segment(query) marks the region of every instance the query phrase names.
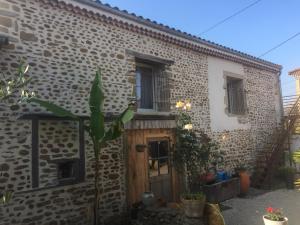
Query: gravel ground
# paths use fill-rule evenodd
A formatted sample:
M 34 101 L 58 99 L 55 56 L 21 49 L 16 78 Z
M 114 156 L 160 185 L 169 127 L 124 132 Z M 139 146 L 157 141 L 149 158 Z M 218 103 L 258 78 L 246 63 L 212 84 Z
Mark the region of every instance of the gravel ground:
M 282 208 L 285 214 L 289 220 L 289 225 L 300 225 L 300 191 L 296 190 L 289 190 L 282 189 L 274 191 L 265 193 L 261 193 L 252 190 L 252 193 L 256 193 L 254 195 L 243 198 L 236 198 L 223 202 L 222 204 L 225 210 L 222 212 L 224 216 L 227 225 L 263 225 L 262 215 L 264 214 L 266 208 L 270 206 L 276 208 Z

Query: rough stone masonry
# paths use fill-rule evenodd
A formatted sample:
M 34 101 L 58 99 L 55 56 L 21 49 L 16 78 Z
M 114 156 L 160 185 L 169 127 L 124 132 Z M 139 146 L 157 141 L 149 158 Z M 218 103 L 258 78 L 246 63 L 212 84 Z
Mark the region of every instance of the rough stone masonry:
M 131 22 L 127 17 L 123 19 L 90 6 L 75 7 L 80 3 L 69 0 L 61 1 L 53 0 L 0 0 L 0 34 L 9 37 L 10 43 L 0 48 L 0 70 L 9 77 L 13 75 L 21 58 L 30 64 L 29 74 L 33 79 L 29 86 L 30 90 L 35 90 L 42 99 L 50 100 L 70 110 L 77 115 L 88 116 L 88 96 L 92 80 L 97 67 L 101 67 L 103 74 L 103 82 L 106 98 L 104 106 L 106 112 L 114 114 L 121 112 L 127 104 L 132 94 L 132 87 L 135 83 L 135 58 L 127 50 L 174 61 L 174 63 L 166 69 L 171 81 L 171 104 L 174 105 L 180 99 L 189 99 L 193 103 L 192 114 L 194 127 L 204 130 L 220 143 L 220 148 L 226 152 L 226 160 L 231 167 L 237 159 L 252 166 L 258 148 L 264 144 L 277 125 L 275 103 L 275 98 L 280 92 L 278 75 L 281 68 L 265 62 L 265 66 L 239 56 L 227 56 L 220 50 L 212 52 L 182 39 L 170 38 L 151 28 L 146 32 L 146 25 Z M 56 167 L 51 164 L 53 159 L 78 157 L 79 151 L 77 125 L 67 121 L 61 123 L 50 120 L 38 120 L 39 130 L 38 134 L 33 134 L 32 121 L 28 119 L 19 119 L 23 114 L 45 113 L 44 109 L 29 104 L 16 104 L 17 97 L 11 102 L 0 103 L 0 190 L 14 190 L 13 200 L 6 206 L 0 207 L 0 225 L 53 225 L 64 224 L 81 225 L 90 223 L 93 194 L 93 161 L 92 144 L 86 134 L 84 143 L 85 155 L 85 181 L 71 185 L 58 186 L 55 173 Z M 251 125 L 251 129 L 219 132 L 212 132 L 210 125 L 210 114 L 208 94 L 208 55 L 240 62 L 243 66 L 246 77 L 245 84 L 247 99 L 248 113 L 245 119 Z M 124 213 L 126 209 L 126 156 L 122 138 L 106 147 L 101 156 L 101 214 L 104 219 Z M 38 136 L 40 186 L 32 188 L 32 135 Z

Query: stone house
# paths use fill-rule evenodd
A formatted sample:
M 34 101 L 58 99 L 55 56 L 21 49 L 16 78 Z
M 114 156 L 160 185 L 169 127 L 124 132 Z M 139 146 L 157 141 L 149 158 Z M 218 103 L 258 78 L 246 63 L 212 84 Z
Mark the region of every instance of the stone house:
M 218 142 L 225 155 L 227 168 L 233 168 L 237 162 L 253 167 L 256 156 L 282 118 L 282 108 L 280 82 L 281 66 L 202 39 L 98 2 L 87 0 L 0 0 L 0 59 L 1 71 L 8 76 L 13 74 L 21 58 L 31 65 L 29 74 L 33 79 L 30 86 L 41 98 L 55 102 L 71 110 L 83 118 L 79 123 L 51 115 L 35 105 L 6 103 L 0 105 L 0 190 L 14 190 L 14 196 L 10 204 L 0 208 L 0 224 L 30 225 L 37 224 L 88 224 L 93 195 L 93 156 L 91 142 L 83 130 L 84 119 L 88 116 L 88 97 L 91 84 L 97 67 L 101 67 L 106 98 L 105 105 L 108 120 L 113 115 L 122 111 L 132 97 L 133 88 L 138 102 L 138 108 L 134 120 L 127 126 L 125 135 L 119 140 L 106 147 L 101 156 L 102 167 L 101 174 L 101 215 L 104 220 L 123 213 L 134 203 L 140 200 L 141 193 L 149 190 L 169 201 L 176 200 L 178 193 L 176 186 L 176 177 L 169 160 L 174 142 L 174 116 L 177 112 L 174 106 L 178 100 L 189 100 L 192 104 L 191 112 L 195 129 L 205 131 Z

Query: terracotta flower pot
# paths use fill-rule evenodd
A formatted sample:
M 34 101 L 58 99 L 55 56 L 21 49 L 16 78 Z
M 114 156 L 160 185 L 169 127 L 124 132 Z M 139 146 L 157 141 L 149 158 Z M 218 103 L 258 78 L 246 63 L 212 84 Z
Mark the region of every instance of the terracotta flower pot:
M 183 202 L 183 206 L 184 212 L 187 217 L 194 218 L 199 218 L 203 217 L 203 213 L 205 204 L 206 203 L 206 199 L 204 196 L 203 199 L 199 200 L 189 200 L 182 198 L 181 199 L 182 204 Z
M 266 216 L 263 216 L 264 224 L 267 225 L 288 225 L 288 218 L 286 217 L 285 216 L 284 221 L 273 221 L 266 218 Z
M 250 177 L 248 173 L 246 172 L 248 171 L 241 171 L 239 172 L 240 182 L 240 194 L 243 195 L 247 194 L 249 190 L 250 184 Z

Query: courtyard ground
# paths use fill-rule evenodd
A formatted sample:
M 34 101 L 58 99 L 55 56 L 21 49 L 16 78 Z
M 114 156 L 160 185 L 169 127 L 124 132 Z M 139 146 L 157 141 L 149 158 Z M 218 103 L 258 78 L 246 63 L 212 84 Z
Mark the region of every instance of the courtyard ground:
M 300 225 L 300 191 L 296 190 L 291 190 L 281 189 L 276 191 L 268 192 L 263 192 L 255 190 L 251 190 L 250 196 L 243 198 L 236 198 L 226 201 L 222 203 L 223 213 L 226 223 L 226 225 L 263 225 L 262 215 L 265 213 L 265 209 L 270 206 L 276 208 L 282 208 L 285 214 L 289 220 L 289 225 Z

